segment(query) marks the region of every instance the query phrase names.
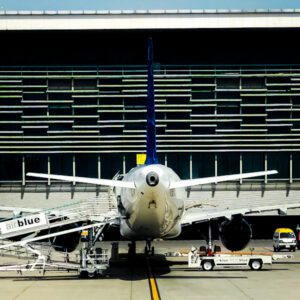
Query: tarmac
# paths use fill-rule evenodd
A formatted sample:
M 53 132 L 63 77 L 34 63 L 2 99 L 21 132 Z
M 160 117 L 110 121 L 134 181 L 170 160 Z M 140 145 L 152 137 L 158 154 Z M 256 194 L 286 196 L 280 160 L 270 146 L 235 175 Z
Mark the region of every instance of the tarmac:
M 0 272 L 0 300 L 26 300 L 39 299 L 46 300 L 79 299 L 132 300 L 151 299 L 155 300 L 200 299 L 229 299 L 233 300 L 254 299 L 299 299 L 300 273 L 300 251 L 292 252 L 293 258 L 277 261 L 270 266 L 265 266 L 259 271 L 253 271 L 248 268 L 220 268 L 207 272 L 197 269 L 189 269 L 187 263 L 187 256 L 175 256 L 188 251 L 193 246 L 199 247 L 205 243 L 201 241 L 160 241 L 154 243 L 156 254 L 147 260 L 143 254 L 144 243 L 138 242 L 137 247 L 138 256 L 130 262 L 123 256 L 127 249 L 127 242 L 120 242 L 119 246 L 122 259 L 111 267 L 103 278 L 91 279 L 79 279 L 76 272 L 56 271 L 48 271 L 44 276 L 36 271 L 24 273 L 20 275 L 15 272 Z M 247 248 L 255 248 L 255 251 L 272 251 L 272 240 L 252 241 Z M 0 257 L 0 265 L 19 262 L 11 257 Z M 172 258 L 163 254 L 172 254 Z M 109 243 L 105 242 L 105 246 L 110 247 Z

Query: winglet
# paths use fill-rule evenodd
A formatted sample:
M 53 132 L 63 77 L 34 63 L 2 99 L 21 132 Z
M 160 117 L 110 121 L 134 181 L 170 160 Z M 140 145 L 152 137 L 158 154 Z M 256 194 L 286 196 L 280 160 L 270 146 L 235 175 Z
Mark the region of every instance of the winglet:
M 155 114 L 155 107 L 154 86 L 153 63 L 153 45 L 152 38 L 148 38 L 148 61 L 147 59 L 148 66 L 148 76 L 147 99 L 147 154 L 146 165 L 157 164 L 158 162 L 156 148 L 156 137 Z

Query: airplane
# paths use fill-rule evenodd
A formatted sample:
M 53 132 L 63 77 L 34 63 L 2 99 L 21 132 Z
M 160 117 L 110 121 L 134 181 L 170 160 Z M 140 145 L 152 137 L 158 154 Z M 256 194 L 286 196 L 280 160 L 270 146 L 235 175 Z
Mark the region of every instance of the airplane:
M 248 214 L 274 210 L 283 211 L 292 208 L 300 208 L 300 203 L 259 206 L 254 207 L 249 203 L 249 208 L 235 208 L 224 210 L 214 209 L 210 211 L 199 207 L 187 208 L 185 204 L 186 194 L 186 188 L 198 185 L 209 184 L 216 184 L 220 182 L 231 181 L 268 175 L 277 174 L 276 170 L 265 171 L 212 177 L 181 180 L 177 174 L 170 168 L 158 162 L 156 143 L 155 108 L 153 61 L 153 43 L 150 37 L 148 43 L 148 77 L 147 100 L 147 136 L 146 159 L 145 164 L 132 169 L 119 180 L 113 180 L 35 173 L 29 172 L 27 176 L 56 180 L 107 186 L 114 188 L 117 201 L 118 211 L 117 221 L 120 227 L 120 234 L 127 239 L 133 241 L 142 239 L 146 241 L 145 253 L 149 254 L 154 252 L 151 241 L 157 238 L 168 239 L 177 237 L 181 232 L 183 225 L 206 221 L 221 218 L 225 218 L 220 227 L 220 235 L 222 243 L 230 250 L 235 251 L 243 249 L 248 243 L 251 237 L 251 227 L 246 221 L 243 216 Z

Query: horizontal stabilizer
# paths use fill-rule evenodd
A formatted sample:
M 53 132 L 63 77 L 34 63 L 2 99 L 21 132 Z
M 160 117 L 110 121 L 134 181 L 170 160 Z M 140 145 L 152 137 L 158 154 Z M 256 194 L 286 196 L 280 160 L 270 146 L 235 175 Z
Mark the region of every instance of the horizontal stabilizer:
M 100 179 L 89 178 L 83 177 L 69 176 L 44 174 L 40 173 L 27 173 L 27 176 L 49 179 L 59 180 L 73 182 L 81 183 L 85 183 L 97 185 L 111 186 L 114 187 L 129 188 L 134 189 L 135 187 L 134 183 L 132 182 L 114 180 Z
M 205 184 L 216 183 L 221 182 L 238 180 L 248 178 L 263 176 L 268 175 L 276 174 L 278 173 L 276 170 L 256 172 L 240 174 L 211 177 L 202 178 L 186 180 L 182 180 L 170 183 L 170 189 L 186 187 Z

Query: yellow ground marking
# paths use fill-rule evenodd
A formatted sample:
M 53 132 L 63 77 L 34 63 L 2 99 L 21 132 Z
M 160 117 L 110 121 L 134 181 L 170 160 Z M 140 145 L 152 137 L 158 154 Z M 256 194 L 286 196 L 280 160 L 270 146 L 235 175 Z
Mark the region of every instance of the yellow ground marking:
M 159 293 L 158 287 L 155 278 L 152 273 L 151 267 L 149 261 L 148 257 L 147 260 L 148 277 L 149 283 L 151 295 L 151 299 L 154 300 L 161 300 Z

